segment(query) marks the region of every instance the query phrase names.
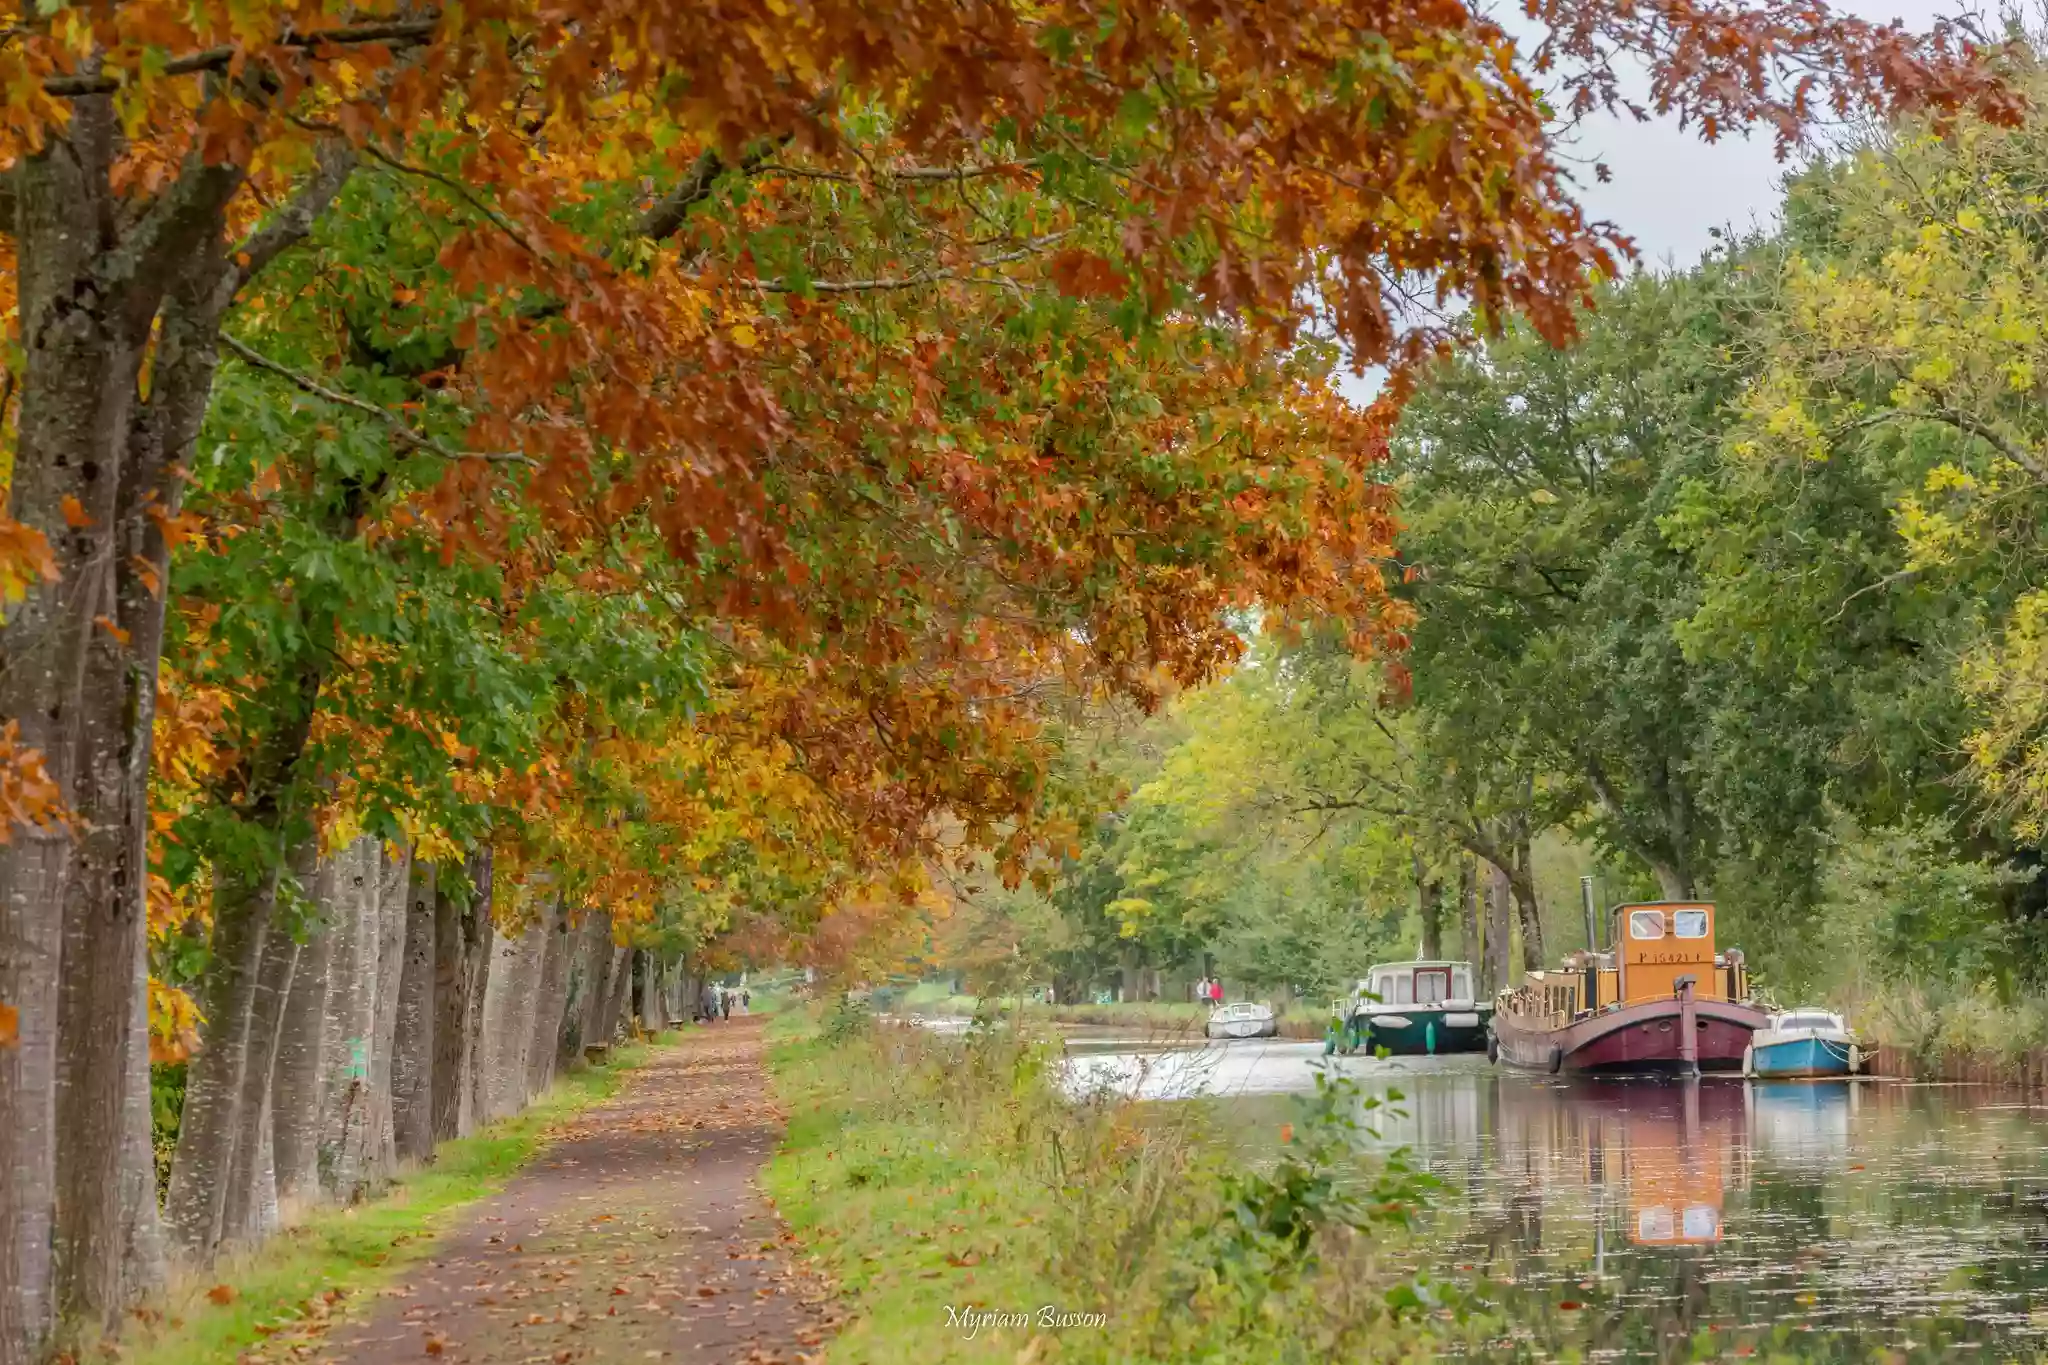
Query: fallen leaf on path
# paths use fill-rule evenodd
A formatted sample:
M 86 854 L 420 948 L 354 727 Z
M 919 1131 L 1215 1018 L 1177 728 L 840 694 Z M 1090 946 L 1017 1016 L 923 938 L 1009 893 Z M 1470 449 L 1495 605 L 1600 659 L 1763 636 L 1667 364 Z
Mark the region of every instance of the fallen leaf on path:
M 216 1305 L 225 1306 L 233 1302 L 237 1296 L 237 1290 L 232 1286 L 224 1283 L 216 1285 L 208 1291 L 206 1297 Z

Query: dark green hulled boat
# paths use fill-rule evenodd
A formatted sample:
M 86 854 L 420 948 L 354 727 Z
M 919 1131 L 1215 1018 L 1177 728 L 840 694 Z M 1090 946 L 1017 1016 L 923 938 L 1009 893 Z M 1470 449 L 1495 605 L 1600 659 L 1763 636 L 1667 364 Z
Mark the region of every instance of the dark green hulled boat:
M 1345 1052 L 1384 1050 L 1392 1055 L 1431 1055 L 1485 1051 L 1493 1004 L 1474 999 L 1472 966 L 1469 962 L 1422 960 L 1376 965 L 1337 1008 L 1338 1020 L 1333 1023 L 1330 1050 Z

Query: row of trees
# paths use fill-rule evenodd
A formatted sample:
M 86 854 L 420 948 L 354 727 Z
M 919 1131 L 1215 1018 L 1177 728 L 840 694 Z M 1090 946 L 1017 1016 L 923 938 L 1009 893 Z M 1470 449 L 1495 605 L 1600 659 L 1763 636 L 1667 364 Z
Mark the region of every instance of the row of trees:
M 2042 882 L 2044 566 L 2035 559 L 2047 458 L 2041 421 L 2044 123 L 1898 124 L 1788 182 L 1782 228 L 1724 244 L 1691 269 L 1604 285 L 1567 350 L 1518 325 L 1429 374 L 1405 409 L 1388 464 L 1403 516 L 1390 591 L 1416 614 L 1398 663 L 1359 662 L 1328 638 L 1244 626 L 1259 641 L 1252 666 L 1111 745 L 1132 793 L 1049 898 L 1012 914 L 1011 948 L 1058 971 L 1107 972 L 1119 959 L 1195 968 L 1206 952 L 1249 981 L 1331 983 L 1374 956 L 1458 938 L 1501 981 L 1512 939 L 1524 967 L 1584 943 L 1575 873 L 1597 870 L 1607 896 L 1715 897 L 1768 983 L 1869 1001 L 1895 984 L 1930 992 L 2039 985 L 2048 884 Z M 2016 88 L 2042 89 L 2033 56 L 2014 51 Z M 1504 895 L 1473 897 L 1474 867 Z
M 1454 5 L 790 7 L 728 5 L 708 28 L 596 3 L 328 8 L 238 2 L 24 10 L 0 47 L 0 223 L 7 227 L 9 501 L 0 525 L 0 800 L 0 1365 L 109 1324 L 161 1275 L 142 1121 L 147 1057 L 191 1052 L 164 1225 L 186 1258 L 261 1235 L 313 1168 L 339 1194 L 529 1091 L 579 989 L 577 1034 L 605 1033 L 638 969 L 791 951 L 854 962 L 883 950 L 937 867 L 979 855 L 1014 883 L 1037 851 L 1070 847 L 1085 786 L 1055 769 L 1054 693 L 1150 704 L 1237 656 L 1228 610 L 1323 622 L 1361 651 L 1397 633 L 1411 613 L 1385 590 L 1393 527 L 1382 411 L 1357 413 L 1329 385 L 1336 359 L 1406 365 L 1452 339 L 1448 324 L 1405 325 L 1410 282 L 1562 341 L 1615 240 L 1572 205 L 1539 96 L 1500 29 Z M 1614 100 L 1609 54 L 1626 48 L 1660 60 L 1659 101 L 1712 129 L 1759 117 L 1795 129 L 1817 95 L 1879 111 L 1914 102 L 2012 120 L 2019 104 L 1970 54 L 1789 4 L 1728 13 L 1677 4 L 1556 7 L 1545 68 L 1582 104 Z

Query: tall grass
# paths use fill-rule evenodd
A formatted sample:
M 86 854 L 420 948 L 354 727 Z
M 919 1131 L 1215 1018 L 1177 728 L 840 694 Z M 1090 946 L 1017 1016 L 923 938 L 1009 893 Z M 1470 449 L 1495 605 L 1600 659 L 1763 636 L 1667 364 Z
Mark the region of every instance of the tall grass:
M 1429 1182 L 1401 1162 L 1367 1162 L 1354 1140 L 1359 1098 L 1342 1080 L 1322 1086 L 1263 1166 L 1246 1167 L 1214 1139 L 1199 1105 L 1138 1105 L 1106 1092 L 1076 1097 L 1062 1091 L 1057 1050 L 999 1025 L 944 1039 L 919 1028 L 877 1028 L 850 1011 L 802 1033 L 786 1028 L 771 1057 L 779 1092 L 792 1113 L 788 1139 L 765 1181 L 787 1218 L 819 1254 L 854 1309 L 854 1323 L 832 1348 L 835 1365 L 890 1361 L 1259 1362 L 1431 1359 L 1441 1330 L 1429 1290 L 1393 1268 Z M 962 1310 L 999 1315 L 979 1327 Z M 1078 1320 L 1049 1326 L 1042 1309 Z

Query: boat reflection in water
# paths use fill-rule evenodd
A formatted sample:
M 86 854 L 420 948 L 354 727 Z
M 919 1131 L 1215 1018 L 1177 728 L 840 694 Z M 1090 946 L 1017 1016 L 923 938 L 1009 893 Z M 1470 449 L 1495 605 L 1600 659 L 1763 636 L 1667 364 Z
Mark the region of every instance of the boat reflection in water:
M 1983 1359 L 2048 1359 L 2048 1115 L 2007 1094 L 1884 1082 L 1752 1082 L 1735 1077 L 1619 1079 L 1531 1076 L 1455 1057 L 1415 1063 L 1345 1059 L 1340 1065 L 1376 1104 L 1362 1115 L 1380 1148 L 1402 1147 L 1444 1183 L 1413 1266 L 1462 1284 L 1494 1309 L 1505 1336 L 1465 1344 L 1467 1358 L 1682 1361 L 1703 1358 L 1932 1361 L 1974 1351 Z M 1291 1111 L 1283 1097 L 1249 1092 L 1214 1104 L 1220 1121 L 1239 1124 L 1248 1151 L 1270 1142 Z M 1309 1060 L 1273 1055 L 1268 1066 L 1293 1065 L 1309 1087 Z

